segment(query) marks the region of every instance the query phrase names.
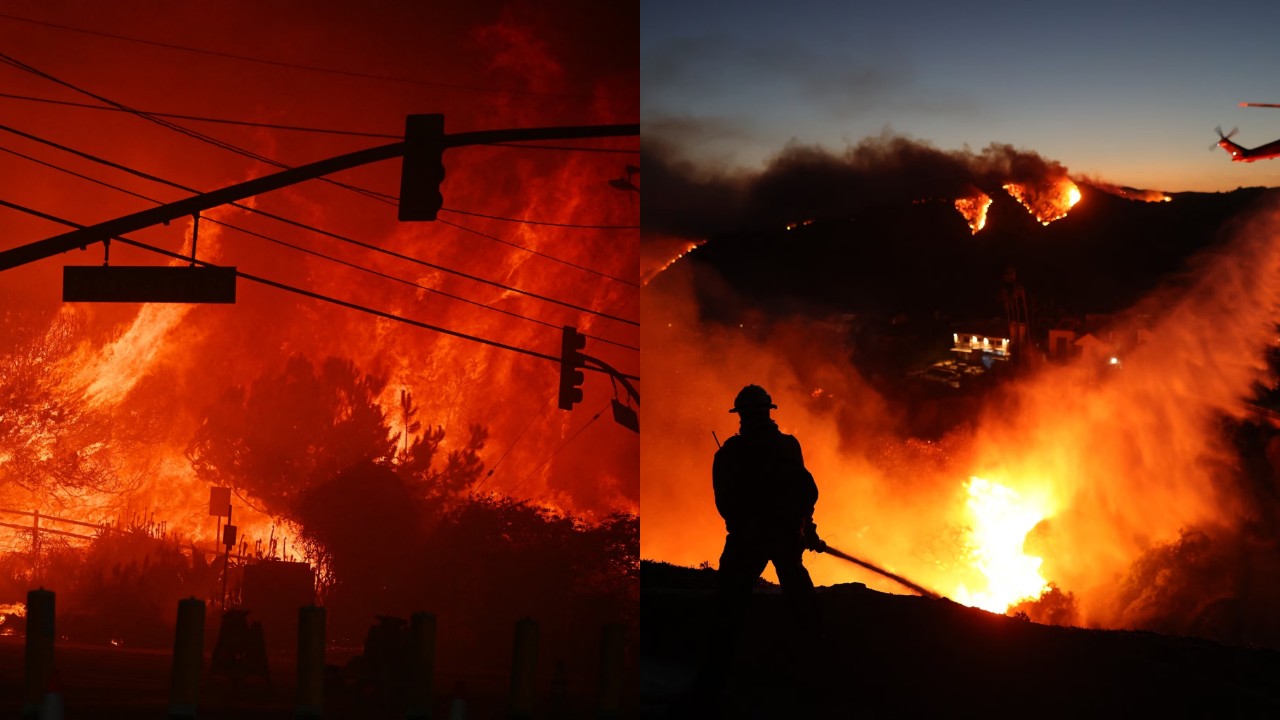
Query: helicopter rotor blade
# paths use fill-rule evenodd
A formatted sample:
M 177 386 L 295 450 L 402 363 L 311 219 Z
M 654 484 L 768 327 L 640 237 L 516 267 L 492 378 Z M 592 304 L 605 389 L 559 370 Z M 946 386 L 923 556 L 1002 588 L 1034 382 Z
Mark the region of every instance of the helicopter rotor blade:
M 1215 132 L 1219 135 L 1220 140 L 1209 147 L 1210 152 L 1211 151 L 1220 146 L 1221 142 L 1229 140 L 1238 132 L 1238 127 L 1233 127 L 1231 131 L 1225 134 L 1223 132 L 1220 126 L 1215 126 Z

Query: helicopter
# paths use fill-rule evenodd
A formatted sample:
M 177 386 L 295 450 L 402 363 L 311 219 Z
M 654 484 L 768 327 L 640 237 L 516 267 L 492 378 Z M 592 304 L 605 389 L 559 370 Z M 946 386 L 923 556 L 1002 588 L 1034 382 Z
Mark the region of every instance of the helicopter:
M 1219 126 L 1215 129 L 1221 139 L 1210 147 L 1210 152 L 1216 147 L 1220 147 L 1227 151 L 1232 157 L 1232 162 L 1252 162 L 1262 159 L 1270 159 L 1280 156 L 1280 139 L 1254 148 L 1245 148 L 1236 143 L 1232 142 L 1230 138 L 1236 134 L 1239 128 L 1234 128 L 1228 133 L 1224 134 Z M 1280 104 L 1250 103 L 1240 103 L 1240 107 L 1280 107 Z

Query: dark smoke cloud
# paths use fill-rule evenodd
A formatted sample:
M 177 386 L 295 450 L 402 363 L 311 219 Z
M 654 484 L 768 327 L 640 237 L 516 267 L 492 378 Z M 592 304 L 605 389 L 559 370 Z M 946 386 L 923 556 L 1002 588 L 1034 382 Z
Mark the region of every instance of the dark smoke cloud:
M 702 237 L 724 232 L 780 225 L 802 219 L 849 215 L 873 206 L 923 199 L 952 199 L 974 195 L 978 189 L 991 195 L 1007 183 L 1039 182 L 1067 177 L 1067 169 L 1058 163 L 1012 145 L 993 143 L 977 153 L 969 150 L 944 151 L 924 142 L 887 131 L 879 136 L 866 138 L 841 152 L 810 145 L 792 144 L 776 155 L 762 172 L 714 172 L 698 166 L 681 154 L 678 143 L 646 137 L 644 163 L 649 191 L 641 216 L 646 229 L 684 236 Z

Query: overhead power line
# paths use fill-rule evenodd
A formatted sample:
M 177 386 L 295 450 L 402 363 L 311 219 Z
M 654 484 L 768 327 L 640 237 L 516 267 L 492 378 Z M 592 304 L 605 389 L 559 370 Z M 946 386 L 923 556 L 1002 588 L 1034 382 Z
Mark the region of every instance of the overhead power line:
M 506 217 L 456 209 L 442 206 L 443 211 L 475 217 L 497 220 L 505 222 L 544 226 L 585 229 L 628 230 L 640 229 L 640 225 L 596 225 L 565 223 Z
M 560 357 L 426 323 L 337 298 L 236 270 L 237 277 L 288 292 L 420 328 L 554 362 L 560 364 Z M 174 259 L 210 267 L 217 267 L 212 263 L 193 259 L 187 256 L 122 236 L 116 236 L 116 241 Z M 83 229 L 85 225 L 6 200 L 0 199 L 0 205 L 52 222 Z M 583 369 L 609 374 L 605 370 L 588 366 Z M 639 381 L 639 376 L 621 375 L 628 379 Z
M 192 138 L 281 169 L 293 169 L 291 166 L 271 158 L 168 121 L 91 92 L 36 68 L 0 52 L 0 60 L 13 66 L 63 86 L 107 104 L 120 111 L 130 113 L 148 121 Z M 327 177 L 319 177 L 318 180 L 350 191 L 362 196 L 393 206 L 398 205 L 398 198 L 387 194 L 335 180 Z M 565 262 L 550 255 L 537 253 L 554 260 Z M 496 219 L 515 220 L 493 216 L 484 216 Z M 592 227 L 582 226 L 563 225 L 567 227 Z M 597 228 L 607 228 L 610 226 L 597 226 Z
M 152 110 L 138 110 L 152 116 L 203 122 L 263 128 L 268 129 L 382 139 L 399 139 L 403 135 L 398 133 L 382 133 L 270 123 L 255 121 L 161 112 Z M 611 154 L 641 155 L 640 149 L 609 148 L 521 143 L 517 142 L 484 143 L 492 147 L 498 147 L 533 150 Z M 116 107 L 1 92 L 0 97 L 15 100 L 72 107 L 89 110 L 113 112 L 130 112 Z
M 281 169 L 290 169 L 289 165 L 247 149 L 144 112 L 119 102 L 94 93 L 3 53 L 0 53 L 0 61 L 29 73 L 65 87 L 165 128 L 199 141 Z M 393 198 L 329 178 L 321 177 L 317 180 L 384 202 L 396 203 Z
M 274 66 L 359 78 L 470 91 L 520 95 L 577 98 L 595 98 L 591 93 L 566 93 L 490 87 L 428 80 L 399 76 L 392 76 L 259 58 L 220 51 L 197 48 L 107 32 L 76 27 L 8 14 L 0 13 L 0 18 L 73 32 L 169 49 Z
M 450 226 L 471 234 L 514 247 L 535 255 L 548 258 L 569 266 L 577 268 L 590 273 L 604 277 L 635 288 L 641 287 L 638 283 L 563 259 L 554 257 L 541 252 L 482 232 L 438 217 L 436 222 Z
M 237 202 L 231 202 L 231 206 L 268 218 L 386 255 L 536 299 L 638 327 L 639 322 L 517 288 L 380 247 Z M 0 131 L 8 132 L 142 178 L 195 194 L 200 194 L 199 190 L 97 156 L 5 125 L 0 125 Z
M 637 149 L 625 149 L 548 145 L 537 145 L 509 142 L 485 144 L 496 147 L 523 148 L 521 149 L 566 151 L 598 153 L 640 155 L 641 151 Z
M 608 403 L 581 426 L 558 447 L 553 451 L 549 457 L 527 474 L 508 491 L 509 494 L 513 493 L 531 477 L 539 471 L 571 443 L 584 431 L 597 420 L 601 417 L 604 412 L 611 406 Z
M 241 120 L 139 110 L 137 111 L 151 116 L 221 124 L 226 124 L 280 130 L 384 139 L 401 139 L 401 134 L 376 133 L 268 123 L 255 121 Z M 0 93 L 0 97 L 10 99 L 72 107 L 100 111 L 133 113 L 132 111 L 117 107 L 98 105 L 7 93 Z M 582 150 L 595 151 L 595 148 L 582 148 Z M 561 148 L 567 150 L 572 148 Z

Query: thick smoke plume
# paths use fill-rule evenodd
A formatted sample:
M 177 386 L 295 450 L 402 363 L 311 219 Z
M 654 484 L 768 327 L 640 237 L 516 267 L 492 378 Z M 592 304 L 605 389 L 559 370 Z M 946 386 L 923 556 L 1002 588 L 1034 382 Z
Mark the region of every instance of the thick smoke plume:
M 968 149 L 947 151 L 914 139 L 886 132 L 840 151 L 795 144 L 781 151 L 761 172 L 720 172 L 705 170 L 684 158 L 674 145 L 646 137 L 643 167 L 650 192 L 641 211 L 645 230 L 700 238 L 726 231 L 779 226 L 803 219 L 849 216 L 863 209 L 887 203 L 903 203 L 921 199 L 953 200 L 976 195 L 975 189 L 994 196 L 1007 183 L 1045 183 L 1066 178 L 1067 168 L 1038 154 L 996 142 L 976 153 Z

